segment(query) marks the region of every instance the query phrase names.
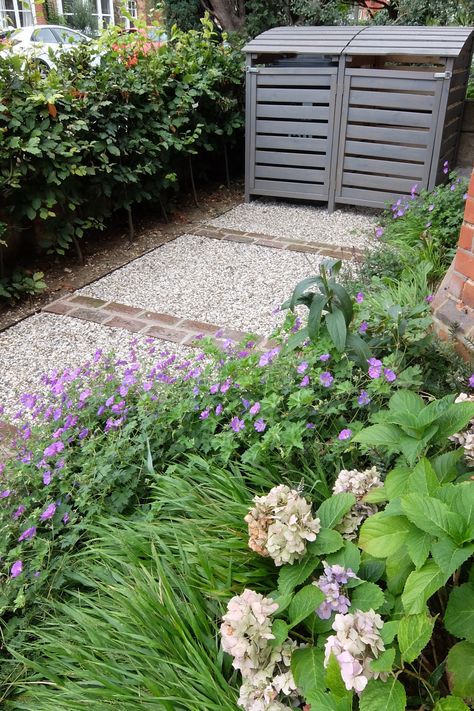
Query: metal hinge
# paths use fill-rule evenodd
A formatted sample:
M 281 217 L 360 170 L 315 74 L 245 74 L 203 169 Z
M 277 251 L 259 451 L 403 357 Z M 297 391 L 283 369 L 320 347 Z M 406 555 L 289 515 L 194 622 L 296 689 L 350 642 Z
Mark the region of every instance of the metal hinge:
M 445 71 L 447 72 L 442 72 L 434 73 L 434 78 L 437 79 L 451 79 L 452 77 L 452 72 L 450 71 Z
M 259 69 L 248 66 L 246 66 L 246 73 L 259 73 Z

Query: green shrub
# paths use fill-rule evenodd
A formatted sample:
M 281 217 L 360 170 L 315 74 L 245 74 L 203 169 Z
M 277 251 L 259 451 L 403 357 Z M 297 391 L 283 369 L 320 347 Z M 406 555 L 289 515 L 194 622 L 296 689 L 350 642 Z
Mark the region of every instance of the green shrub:
M 210 22 L 205 20 L 200 31 L 174 32 L 164 46 L 151 50 L 146 37 L 123 35 L 115 27 L 103 34 L 99 44 L 93 42 L 72 48 L 55 59 L 58 67 L 43 78 L 34 62 L 17 55 L 0 58 L 0 195 L 2 220 L 11 228 L 31 229 L 40 248 L 62 254 L 90 228 L 101 229 L 114 211 L 131 209 L 134 204 L 153 200 L 163 205 L 168 191 L 176 189 L 179 173 L 197 151 L 221 151 L 243 124 L 241 93 L 243 60 L 238 48 L 218 41 Z

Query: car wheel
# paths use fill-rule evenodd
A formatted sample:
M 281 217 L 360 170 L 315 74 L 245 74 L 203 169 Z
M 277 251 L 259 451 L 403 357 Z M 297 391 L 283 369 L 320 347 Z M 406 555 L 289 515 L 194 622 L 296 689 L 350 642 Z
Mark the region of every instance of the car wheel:
M 44 62 L 40 60 L 39 60 L 35 62 L 35 67 L 39 72 L 41 77 L 44 78 L 48 75 L 50 71 L 50 67 Z

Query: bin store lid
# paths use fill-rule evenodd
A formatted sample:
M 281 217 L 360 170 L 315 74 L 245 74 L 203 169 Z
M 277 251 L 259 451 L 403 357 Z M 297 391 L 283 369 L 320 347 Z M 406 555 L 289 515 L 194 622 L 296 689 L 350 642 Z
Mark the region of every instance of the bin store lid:
M 465 47 L 469 47 L 474 37 L 474 27 L 401 26 L 391 25 L 387 26 L 303 26 L 277 27 L 262 33 L 245 45 L 243 51 L 247 53 L 264 54 L 291 54 L 360 55 L 400 55 L 423 56 L 458 57 Z

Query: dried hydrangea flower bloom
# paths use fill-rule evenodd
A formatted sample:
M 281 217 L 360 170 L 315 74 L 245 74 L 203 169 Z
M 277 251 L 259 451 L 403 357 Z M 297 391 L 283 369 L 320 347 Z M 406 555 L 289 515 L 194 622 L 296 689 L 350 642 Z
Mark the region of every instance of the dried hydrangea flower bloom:
M 307 542 L 315 540 L 320 528 L 320 521 L 312 516 L 311 505 L 296 491 L 285 485 L 280 485 L 271 489 L 269 493 L 265 496 L 253 498 L 255 505 L 244 519 L 248 525 L 249 535 L 249 547 L 262 556 L 270 556 L 274 561 L 276 566 L 293 563 L 305 554 Z
M 298 647 L 296 642 L 287 639 L 278 649 L 277 654 L 268 666 L 244 681 L 240 689 L 238 704 L 247 711 L 278 711 L 298 707 L 302 704 L 301 694 L 297 688 L 290 668 L 292 652 Z
M 453 434 L 448 439 L 463 447 L 466 460 L 470 465 L 474 465 L 474 418 L 470 422 L 469 426 L 465 431 Z M 469 395 L 465 393 L 462 393 L 456 398 L 455 403 L 468 402 L 474 402 L 474 395 Z
M 375 466 L 361 472 L 357 470 L 341 470 L 335 482 L 333 489 L 334 494 L 346 492 L 354 494 L 357 500 L 356 504 L 349 511 L 337 527 L 337 529 L 348 541 L 356 538 L 358 529 L 364 520 L 378 511 L 377 506 L 362 502 L 361 499 L 371 490 L 382 486 L 379 474 Z
M 328 665 L 332 653 L 339 663 L 342 678 L 347 690 L 354 690 L 358 693 L 362 692 L 370 679 L 380 677 L 386 679 L 386 676 L 372 671 L 370 664 L 372 660 L 378 658 L 379 654 L 386 649 L 380 635 L 380 630 L 383 626 L 382 618 L 372 610 L 364 613 L 358 610 L 351 614 L 337 614 L 332 627 L 336 634 L 328 637 L 325 647 L 325 654 L 324 667 Z
M 270 663 L 273 650 L 268 644 L 268 640 L 275 639 L 271 629 L 272 623 L 270 617 L 278 608 L 278 604 L 262 595 L 246 588 L 240 596 L 233 597 L 228 604 L 227 612 L 223 617 L 223 621 L 220 629 L 222 641 L 222 648 L 233 657 L 233 667 L 239 669 L 244 677 L 250 676 Z

